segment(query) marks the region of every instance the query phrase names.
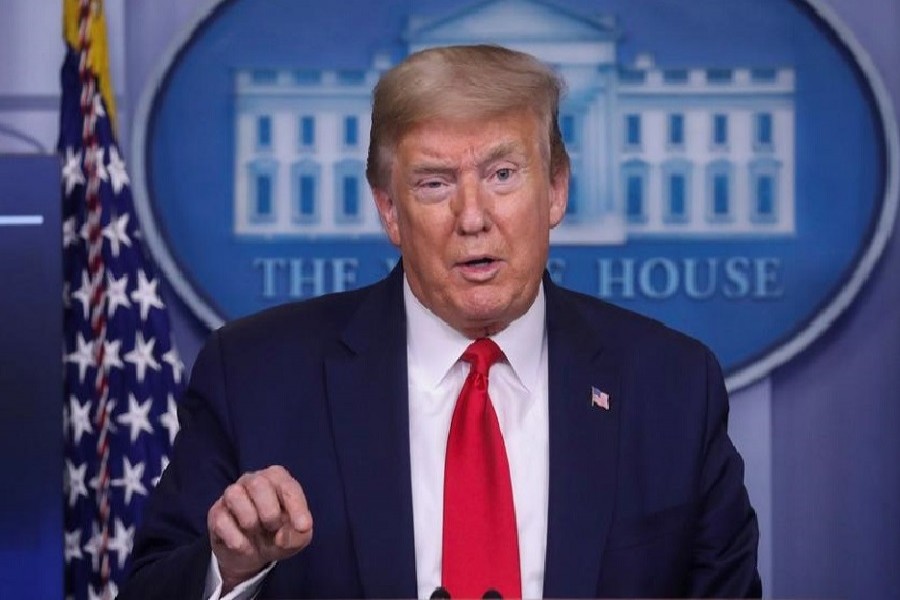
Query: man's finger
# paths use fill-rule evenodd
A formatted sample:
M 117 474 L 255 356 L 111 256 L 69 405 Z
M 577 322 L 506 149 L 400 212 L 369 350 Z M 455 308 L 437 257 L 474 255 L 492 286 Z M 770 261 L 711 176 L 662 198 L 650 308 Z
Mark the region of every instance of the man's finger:
M 222 501 L 225 507 L 231 514 L 239 527 L 244 531 L 250 533 L 254 532 L 259 526 L 259 517 L 257 508 L 251 500 L 246 488 L 240 483 L 229 485 L 222 495 Z
M 209 511 L 208 524 L 213 543 L 239 554 L 246 554 L 251 551 L 252 545 L 248 536 L 242 531 L 234 517 L 223 503 L 218 503 Z
M 310 529 L 304 532 L 298 531 L 292 524 L 286 524 L 276 532 L 273 540 L 275 545 L 283 551 L 294 552 L 304 549 L 311 542 L 312 536 L 312 530 Z
M 268 532 L 275 532 L 283 522 L 283 511 L 276 488 L 277 482 L 272 480 L 267 471 L 263 471 L 242 477 L 239 481 L 246 491 L 261 524 Z
M 297 480 L 289 476 L 285 478 L 281 478 L 276 482 L 275 489 L 281 504 L 288 518 L 288 522 L 300 533 L 306 533 L 311 531 L 313 523 L 312 519 L 302 487 Z

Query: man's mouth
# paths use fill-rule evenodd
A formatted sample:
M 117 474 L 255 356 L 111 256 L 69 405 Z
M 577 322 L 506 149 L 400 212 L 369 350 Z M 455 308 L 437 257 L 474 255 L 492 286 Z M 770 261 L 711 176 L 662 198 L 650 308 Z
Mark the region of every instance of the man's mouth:
M 462 262 L 462 264 L 466 266 L 479 266 L 492 264 L 496 260 L 490 257 L 481 257 Z
M 489 256 L 481 256 L 458 262 L 457 265 L 458 272 L 463 278 L 463 279 L 472 283 L 484 283 L 491 280 L 498 275 L 502 260 Z

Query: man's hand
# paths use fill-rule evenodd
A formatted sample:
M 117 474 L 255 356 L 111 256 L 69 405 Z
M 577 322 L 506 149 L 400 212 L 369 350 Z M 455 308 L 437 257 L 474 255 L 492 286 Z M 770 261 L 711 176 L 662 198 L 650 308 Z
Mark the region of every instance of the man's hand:
M 210 509 L 206 517 L 212 550 L 217 560 L 223 580 L 222 595 L 226 594 L 238 584 L 254 576 L 272 561 L 284 559 L 300 551 L 310 543 L 312 536 L 312 520 L 301 485 L 282 466 L 272 466 L 263 470 L 245 474 L 235 483 L 228 487 Z

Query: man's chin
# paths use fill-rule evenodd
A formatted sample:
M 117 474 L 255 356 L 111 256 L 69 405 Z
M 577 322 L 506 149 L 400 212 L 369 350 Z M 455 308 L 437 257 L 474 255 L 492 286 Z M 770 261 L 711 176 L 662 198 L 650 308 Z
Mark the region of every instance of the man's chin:
M 455 328 L 471 338 L 485 337 L 496 334 L 506 328 L 516 318 L 521 315 L 513 314 L 508 305 L 502 306 L 478 306 L 477 308 L 469 307 L 459 312 L 460 317 L 456 322 Z

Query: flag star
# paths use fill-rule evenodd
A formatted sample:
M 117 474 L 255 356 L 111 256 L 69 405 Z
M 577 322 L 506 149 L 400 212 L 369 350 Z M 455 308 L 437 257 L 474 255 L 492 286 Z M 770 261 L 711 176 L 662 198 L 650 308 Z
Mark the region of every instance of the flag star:
M 159 372 L 161 366 L 156 360 L 153 355 L 153 350 L 156 340 L 152 338 L 148 341 L 145 340 L 141 331 L 136 332 L 134 349 L 124 355 L 125 361 L 132 363 L 135 367 L 137 375 L 138 382 L 142 384 L 148 367 Z
M 108 181 L 108 176 L 104 162 L 105 147 L 100 146 L 86 148 L 85 164 L 90 164 L 93 160 L 96 170 L 96 174 L 99 179 L 103 181 Z
M 83 223 L 78 233 L 81 238 L 87 243 L 90 241 L 90 225 L 87 219 Z
M 76 559 L 82 559 L 83 555 L 81 545 L 81 529 L 75 529 L 74 531 L 68 532 L 64 532 L 65 538 L 65 548 L 64 553 L 65 561 L 67 564 Z
M 108 169 L 110 177 L 111 184 L 116 194 L 120 193 L 123 187 L 131 183 L 127 174 L 125 163 L 120 156 L 117 149 L 114 145 L 110 150 Z
M 109 317 L 112 317 L 119 306 L 127 308 L 131 305 L 126 290 L 128 282 L 128 275 L 124 274 L 120 279 L 116 279 L 110 274 L 107 275 L 107 313 Z
M 83 185 L 85 182 L 81 166 L 81 156 L 80 152 L 76 153 L 72 147 L 66 147 L 66 154 L 65 163 L 62 170 L 62 176 L 65 182 L 65 193 L 67 196 L 71 194 L 73 189 L 78 185 Z
M 157 486 L 163 474 L 169 465 L 169 461 L 168 456 L 162 454 L 160 461 L 160 472 L 158 476 L 152 480 L 152 484 L 154 487 Z
M 126 455 L 123 459 L 123 474 L 121 478 L 111 480 L 111 486 L 124 487 L 125 501 L 126 505 L 130 503 L 133 494 L 147 495 L 148 492 L 142 481 L 145 465 L 142 461 L 133 466 Z
M 121 340 L 112 340 L 110 341 L 104 341 L 104 352 L 102 365 L 105 372 L 109 374 L 111 368 L 115 367 L 120 369 L 124 369 L 124 365 L 120 357 Z
M 108 239 L 110 243 L 110 248 L 114 257 L 118 257 L 120 250 L 120 244 L 131 247 L 131 240 L 127 232 L 127 227 L 129 219 L 129 214 L 125 213 L 116 218 L 112 218 L 105 228 L 103 228 L 102 235 Z
M 145 322 L 152 306 L 161 310 L 164 306 L 157 292 L 158 279 L 148 280 L 144 271 L 139 269 L 137 288 L 131 294 L 132 301 L 140 305 L 141 320 Z
M 92 527 L 93 532 L 90 538 L 83 546 L 83 550 L 92 556 L 92 568 L 96 572 L 99 568 L 102 540 L 102 535 L 95 522 Z
M 87 320 L 90 307 L 91 291 L 91 284 L 88 272 L 84 269 L 81 274 L 81 287 L 77 290 L 71 293 L 71 297 L 77 300 L 81 303 L 83 311 L 83 318 Z
M 106 587 L 97 592 L 91 583 L 88 586 L 88 600 L 108 600 L 115 599 L 118 595 L 118 588 L 113 580 L 109 580 L 106 585 Z M 93 568 L 96 572 L 97 567 Z
M 167 400 L 167 410 L 159 416 L 159 422 L 168 432 L 169 436 L 170 446 L 174 444 L 175 438 L 180 428 L 178 419 L 176 402 L 173 395 L 169 393 Z
M 70 507 L 74 507 L 78 497 L 83 496 L 87 497 L 88 494 L 84 479 L 86 474 L 87 462 L 76 468 L 72 462 L 66 459 L 66 468 L 64 486 L 68 494 L 68 502 Z
M 128 411 L 120 415 L 117 420 L 120 424 L 127 425 L 130 429 L 130 434 L 131 442 L 134 443 L 142 431 L 152 434 L 154 430 L 150 424 L 149 419 L 149 412 L 151 408 L 152 399 L 148 398 L 144 403 L 139 403 L 133 394 L 129 394 L 129 401 Z
M 135 530 L 135 526 L 126 527 L 121 519 L 116 518 L 114 521 L 114 529 L 115 533 L 108 543 L 108 548 L 110 552 L 116 552 L 118 557 L 118 562 L 119 570 L 123 568 L 126 560 L 132 549 Z
M 63 223 L 63 234 L 64 248 L 78 243 L 78 234 L 76 230 L 76 220 L 74 216 L 67 218 Z
M 91 401 L 87 400 L 83 406 L 73 394 L 69 400 L 70 407 L 69 412 L 69 418 L 73 433 L 73 438 L 76 445 L 80 443 L 81 438 L 84 433 L 92 434 L 93 430 L 90 418 Z
M 173 380 L 177 383 L 181 382 L 183 372 L 185 367 L 184 364 L 180 359 L 177 351 L 173 346 L 170 350 L 163 354 L 162 359 L 165 363 L 169 364 L 173 372 Z
M 78 364 L 79 373 L 79 382 L 83 383 L 86 371 L 90 367 L 95 366 L 93 354 L 93 342 L 87 342 L 79 331 L 76 337 L 76 341 L 77 349 L 70 354 L 66 355 L 66 362 Z

